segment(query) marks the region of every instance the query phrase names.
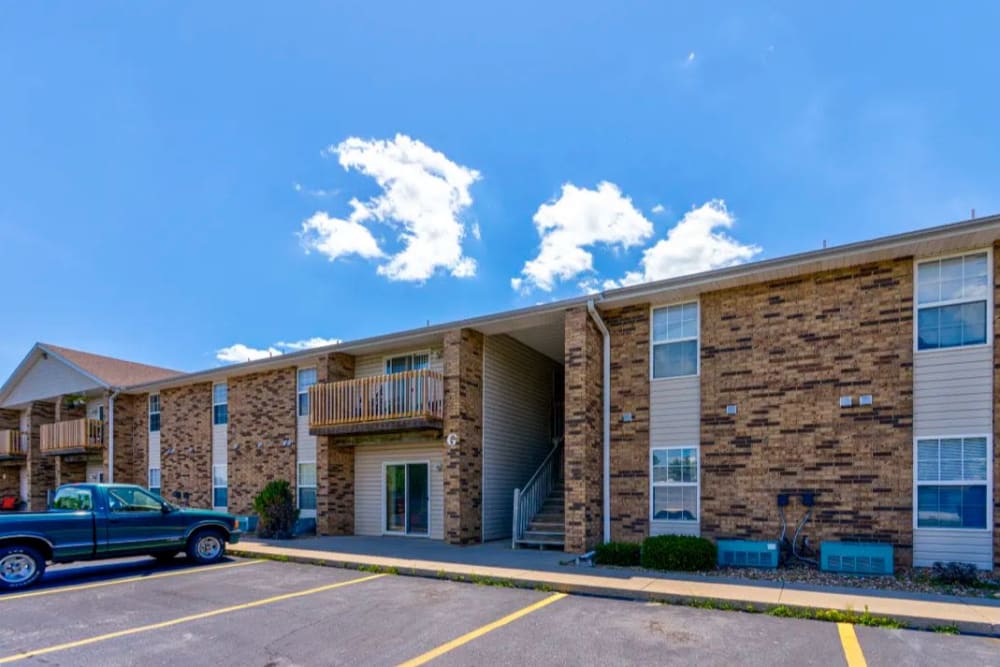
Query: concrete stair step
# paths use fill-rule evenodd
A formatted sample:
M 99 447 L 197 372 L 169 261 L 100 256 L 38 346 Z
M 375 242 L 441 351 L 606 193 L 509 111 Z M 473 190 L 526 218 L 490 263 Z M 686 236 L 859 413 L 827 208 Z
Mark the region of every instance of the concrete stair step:
M 529 523 L 528 530 L 534 532 L 534 531 L 555 532 L 564 532 L 564 521 L 560 520 L 556 521 L 544 521 L 534 520 Z
M 563 525 L 565 517 L 563 511 L 557 512 L 538 512 L 532 520 L 532 522 L 557 522 Z

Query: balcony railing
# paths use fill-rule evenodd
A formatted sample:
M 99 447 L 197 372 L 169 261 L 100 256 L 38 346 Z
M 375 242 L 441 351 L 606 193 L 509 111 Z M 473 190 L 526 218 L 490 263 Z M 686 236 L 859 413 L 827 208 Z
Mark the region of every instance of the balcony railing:
M 40 448 L 43 453 L 74 453 L 103 448 L 103 440 L 104 422 L 97 419 L 81 418 L 77 419 L 42 425 L 40 429 Z
M 16 458 L 25 457 L 27 453 L 27 434 L 23 434 L 17 430 L 0 430 L 0 458 Z
M 443 416 L 443 378 L 441 374 L 426 369 L 315 385 L 309 389 L 310 413 L 310 430 L 314 432 L 339 433 L 390 430 L 397 428 L 439 427 Z

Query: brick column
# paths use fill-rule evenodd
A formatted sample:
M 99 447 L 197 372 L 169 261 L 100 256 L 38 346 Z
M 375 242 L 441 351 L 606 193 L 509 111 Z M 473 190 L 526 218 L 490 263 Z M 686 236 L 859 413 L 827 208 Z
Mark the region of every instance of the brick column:
M 190 494 L 189 503 L 191 507 L 208 508 L 212 506 L 211 453 L 212 447 L 212 382 L 204 382 L 161 391 L 161 476 L 162 494 L 169 501 L 176 501 L 172 495 L 174 491 Z
M 482 536 L 482 382 L 484 336 L 480 333 L 470 329 L 448 331 L 444 337 L 443 355 L 444 369 L 444 435 L 454 434 L 459 439 L 454 447 L 446 447 L 444 480 L 445 540 L 452 544 L 467 544 L 481 542 Z
M 565 513 L 565 551 L 572 553 L 588 552 L 602 540 L 602 432 L 603 422 L 602 387 L 602 337 L 584 306 L 567 311 L 565 319 Z
M 55 404 L 50 402 L 34 402 L 28 410 L 28 418 L 30 426 L 29 447 L 27 461 L 29 473 L 29 509 L 33 511 L 43 511 L 47 505 L 47 492 L 55 487 L 54 466 L 54 457 L 42 455 L 40 449 L 40 428 L 42 424 L 54 423 L 55 409 Z
M 343 447 L 334 445 L 332 436 L 319 435 L 317 439 L 317 533 L 325 535 L 354 535 L 354 447 Z M 334 352 L 321 360 L 317 367 L 317 383 L 334 382 L 353 379 L 355 372 L 355 360 L 353 356 Z

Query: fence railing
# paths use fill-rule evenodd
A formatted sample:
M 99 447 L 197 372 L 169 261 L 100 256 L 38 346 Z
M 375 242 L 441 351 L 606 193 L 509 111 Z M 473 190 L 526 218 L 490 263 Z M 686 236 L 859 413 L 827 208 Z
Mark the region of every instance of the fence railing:
M 443 418 L 443 376 L 439 373 L 425 369 L 314 385 L 309 390 L 310 416 L 310 427 L 314 428 L 401 419 L 424 418 L 439 419 Z
M 512 547 L 517 548 L 518 544 L 524 537 L 525 532 L 549 495 L 560 473 L 562 466 L 563 442 L 561 438 L 549 453 L 523 488 L 513 490 L 513 510 Z
M 52 424 L 45 424 L 40 427 L 40 448 L 42 452 L 49 452 L 80 449 L 100 449 L 103 445 L 104 421 L 86 418 L 81 418 Z
M 27 434 L 15 429 L 8 429 L 4 430 L 0 430 L 0 456 L 10 457 L 11 456 L 26 456 L 28 448 L 27 445 Z

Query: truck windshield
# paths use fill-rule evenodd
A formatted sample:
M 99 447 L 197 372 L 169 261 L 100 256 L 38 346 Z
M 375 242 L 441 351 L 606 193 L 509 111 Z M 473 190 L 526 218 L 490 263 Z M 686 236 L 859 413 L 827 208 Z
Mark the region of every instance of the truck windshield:
M 64 487 L 57 491 L 51 505 L 52 509 L 56 510 L 79 511 L 89 511 L 93 510 L 93 502 L 91 490 L 82 488 L 68 487 Z

